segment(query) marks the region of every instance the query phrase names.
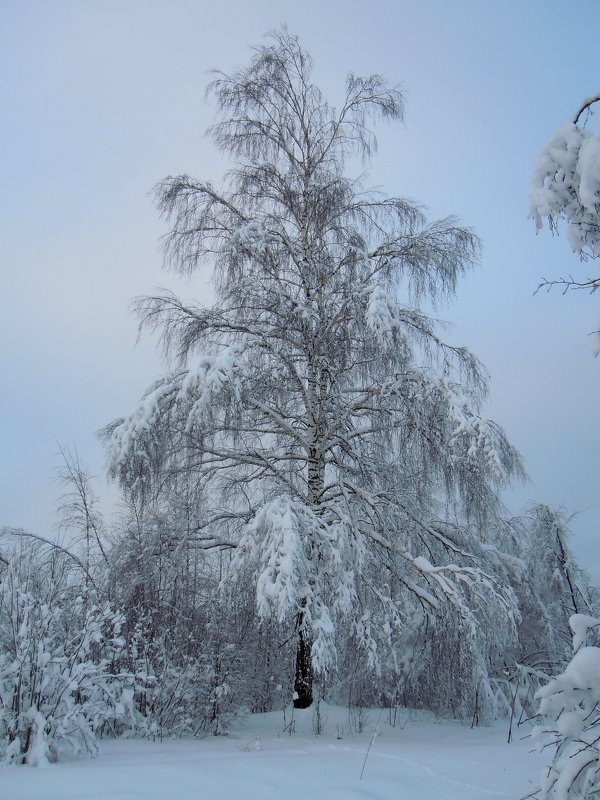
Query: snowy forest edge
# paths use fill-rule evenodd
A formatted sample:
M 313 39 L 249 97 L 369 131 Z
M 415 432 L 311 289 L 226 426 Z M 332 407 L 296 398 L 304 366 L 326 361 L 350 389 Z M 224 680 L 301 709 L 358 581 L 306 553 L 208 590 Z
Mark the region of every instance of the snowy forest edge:
M 402 95 L 378 76 L 349 76 L 345 104 L 336 112 L 310 81 L 311 60 L 285 29 L 258 50 L 250 67 L 234 75 L 217 74 L 212 89 L 222 113 L 211 134 L 236 165 L 221 189 L 184 175 L 166 179 L 157 189 L 158 208 L 172 226 L 165 242 L 165 265 L 189 275 L 207 263 L 215 275 L 218 302 L 210 309 L 187 303 L 168 292 L 139 301 L 140 324 L 158 330 L 175 368 L 149 388 L 133 413 L 105 428 L 111 474 L 122 489 L 124 513 L 109 531 L 99 514 L 92 480 L 75 454 L 64 452 L 62 522 L 78 538 L 67 549 L 26 532 L 3 528 L 0 543 L 0 749 L 4 762 L 40 764 L 67 750 L 96 754 L 98 735 L 177 736 L 226 733 L 234 716 L 293 705 L 304 708 L 321 699 L 356 707 L 418 707 L 478 724 L 503 716 L 518 721 L 547 713 L 559 722 L 553 726 L 540 720 L 534 736 L 557 749 L 542 795 L 549 797 L 563 785 L 586 796 L 598 785 L 596 594 L 570 555 L 565 517 L 544 505 L 512 517 L 501 503 L 501 489 L 525 474 L 519 457 L 497 424 L 479 415 L 487 391 L 485 371 L 470 352 L 447 344 L 428 309 L 446 301 L 478 259 L 478 239 L 452 219 L 428 221 L 417 206 L 401 198 L 381 198 L 346 176 L 346 168 L 376 151 L 369 119 L 402 119 Z M 589 203 L 580 249 L 596 247 Z M 537 205 L 554 226 L 563 212 L 540 201 Z

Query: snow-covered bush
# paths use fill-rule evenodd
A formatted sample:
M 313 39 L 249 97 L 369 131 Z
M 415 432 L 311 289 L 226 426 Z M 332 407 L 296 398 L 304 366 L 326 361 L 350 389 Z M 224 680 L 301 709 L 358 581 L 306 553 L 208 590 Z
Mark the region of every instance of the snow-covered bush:
M 552 761 L 542 777 L 538 795 L 543 800 L 583 800 L 600 794 L 600 647 L 587 644 L 597 639 L 600 628 L 600 619 L 577 613 L 569 619 L 573 635 L 574 656 L 564 671 L 537 692 L 536 697 L 540 702 L 539 712 L 547 720 L 533 730 L 534 738 L 540 748 L 551 746 L 555 747 Z
M 238 667 L 237 674 L 230 679 L 229 674 L 241 656 L 233 643 L 223 643 L 219 649 L 215 642 L 190 640 L 193 652 L 185 653 L 180 640 L 172 641 L 168 634 L 162 634 L 158 640 L 149 641 L 142 637 L 130 645 L 134 655 L 132 667 L 143 680 L 137 679 L 134 703 L 136 712 L 135 723 L 131 730 L 132 735 L 155 739 L 212 734 L 219 735 L 226 733 L 242 704 L 238 688 L 244 672 Z
M 168 505 L 144 500 L 138 503 L 123 520 L 122 534 L 110 554 L 112 592 L 125 614 L 124 635 L 127 641 L 126 667 L 137 677 L 134 701 L 136 720 L 132 734 L 152 738 L 226 733 L 232 721 L 245 708 L 255 711 L 271 710 L 281 681 L 281 652 L 290 661 L 287 648 L 273 647 L 274 627 L 270 624 L 259 625 L 249 587 L 238 584 L 236 593 L 226 597 L 219 589 L 219 580 L 230 559 L 222 552 L 200 550 L 189 536 L 190 509 L 195 510 L 197 498 L 192 481 L 187 488 L 187 503 L 182 503 L 181 497 L 170 497 Z
M 54 552 L 43 562 L 30 547 L 26 552 L 16 553 L 0 576 L 0 760 L 9 763 L 43 764 L 56 759 L 62 750 L 81 751 L 94 755 L 97 751 L 95 734 L 104 725 L 118 720 L 126 723 L 132 713 L 132 676 L 116 672 L 116 660 L 124 644 L 120 632 L 122 616 L 89 594 L 77 595 L 69 580 L 64 557 Z

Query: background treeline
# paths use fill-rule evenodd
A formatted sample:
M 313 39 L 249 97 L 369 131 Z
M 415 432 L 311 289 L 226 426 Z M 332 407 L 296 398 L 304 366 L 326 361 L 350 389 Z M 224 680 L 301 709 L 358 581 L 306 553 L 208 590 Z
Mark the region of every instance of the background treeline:
M 131 735 L 153 737 L 223 734 L 237 715 L 283 708 L 293 702 L 295 641 L 284 624 L 258 618 L 254 590 L 230 574 L 231 555 L 227 551 L 198 549 L 190 535 L 190 486 L 175 505 L 130 502 L 117 527 L 107 532 L 96 510 L 92 484 L 81 465 L 67 456 L 70 469 L 70 534 L 77 519 L 79 539 L 63 549 L 22 531 L 2 529 L 0 572 L 0 751 L 4 761 L 35 764 L 55 759 L 63 749 L 95 753 L 97 736 Z M 522 517 L 505 520 L 493 533 L 494 546 L 481 544 L 487 570 L 514 600 L 513 625 L 478 606 L 467 623 L 450 607 L 416 612 L 410 624 L 397 631 L 374 665 L 350 633 L 341 630 L 336 637 L 337 667 L 318 682 L 317 698 L 355 708 L 421 707 L 478 724 L 502 716 L 518 718 L 535 714 L 534 694 L 540 685 L 564 669 L 573 654 L 568 619 L 573 613 L 592 613 L 596 598 L 569 552 L 565 522 L 560 514 L 540 505 Z

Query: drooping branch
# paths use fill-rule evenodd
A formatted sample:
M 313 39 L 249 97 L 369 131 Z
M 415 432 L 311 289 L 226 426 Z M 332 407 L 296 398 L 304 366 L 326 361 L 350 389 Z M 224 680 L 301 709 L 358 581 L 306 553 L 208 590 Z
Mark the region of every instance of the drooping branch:
M 102 591 L 95 582 L 92 576 L 82 561 L 78 556 L 68 549 L 56 542 L 34 533 L 28 532 L 22 529 L 4 527 L 0 529 L 0 535 L 12 536 L 19 538 L 28 538 L 39 542 L 52 548 L 64 554 L 78 566 L 83 572 L 87 579 L 97 592 L 101 593 Z
M 585 99 L 580 106 L 573 119 L 574 124 L 577 125 L 582 114 L 586 111 L 590 109 L 593 104 L 600 101 L 600 93 L 592 96 Z

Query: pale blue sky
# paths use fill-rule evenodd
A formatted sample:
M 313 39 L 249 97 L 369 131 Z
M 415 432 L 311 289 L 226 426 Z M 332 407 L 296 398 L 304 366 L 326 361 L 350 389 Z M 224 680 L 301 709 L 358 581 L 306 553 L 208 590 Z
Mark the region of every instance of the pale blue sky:
M 582 512 L 573 524 L 575 551 L 600 583 L 599 424 L 600 361 L 591 357 L 586 336 L 600 321 L 597 298 L 584 295 L 532 295 L 539 278 L 594 272 L 570 253 L 566 239 L 536 234 L 527 216 L 528 181 L 538 151 L 556 128 L 570 118 L 584 97 L 600 90 L 600 0 L 469 0 L 272 2 L 112 0 L 0 0 L 1 195 L 0 200 L 1 283 L 0 300 L 0 523 L 49 533 L 60 488 L 52 480 L 59 445 L 76 447 L 98 476 L 103 473 L 103 454 L 94 432 L 116 416 L 129 412 L 147 384 L 163 369 L 150 339 L 136 346 L 136 321 L 128 312 L 129 299 L 164 284 L 199 300 L 211 298 L 205 281 L 185 284 L 162 272 L 157 240 L 164 230 L 151 203 L 150 190 L 164 176 L 181 172 L 217 180 L 227 166 L 203 134 L 214 114 L 204 97 L 208 69 L 243 67 L 265 32 L 285 22 L 314 56 L 317 80 L 335 102 L 347 72 L 383 74 L 406 89 L 406 125 L 379 128 L 380 148 L 371 171 L 371 182 L 391 194 L 407 195 L 429 207 L 432 217 L 455 213 L 481 236 L 484 248 L 481 268 L 463 283 L 456 302 L 440 314 L 456 324 L 450 336 L 479 354 L 492 375 L 492 397 L 485 411 L 503 426 L 524 456 L 533 483 L 515 490 L 509 498 L 514 511 L 531 500 Z

